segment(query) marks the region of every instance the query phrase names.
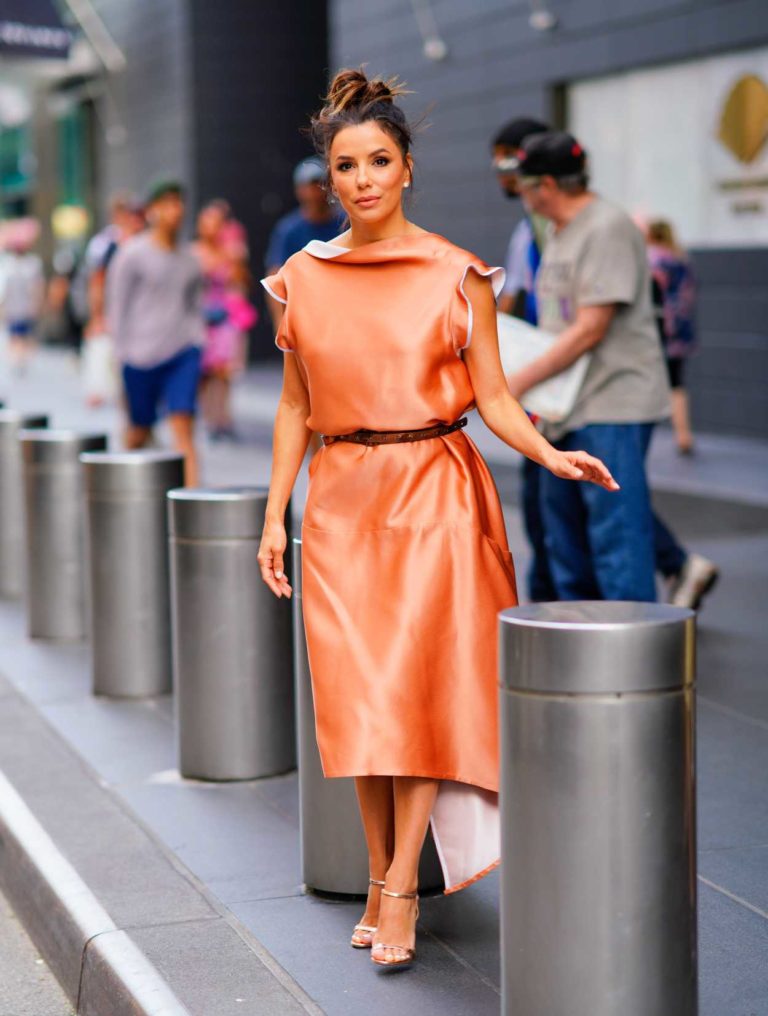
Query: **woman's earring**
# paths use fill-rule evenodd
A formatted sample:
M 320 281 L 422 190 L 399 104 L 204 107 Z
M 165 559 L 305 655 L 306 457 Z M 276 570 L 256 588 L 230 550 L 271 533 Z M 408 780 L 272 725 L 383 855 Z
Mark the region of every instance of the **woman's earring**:
M 409 188 L 410 186 L 410 181 L 406 181 L 403 186 L 405 187 L 403 188 Z

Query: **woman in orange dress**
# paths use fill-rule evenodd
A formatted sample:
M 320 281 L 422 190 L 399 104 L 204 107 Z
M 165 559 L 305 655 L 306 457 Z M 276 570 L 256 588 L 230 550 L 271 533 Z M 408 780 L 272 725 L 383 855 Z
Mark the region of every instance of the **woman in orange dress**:
M 498 354 L 494 297 L 503 282 L 503 271 L 406 220 L 401 197 L 412 181 L 411 130 L 395 99 L 398 88 L 357 71 L 341 71 L 334 79 L 325 106 L 312 122 L 316 143 L 328 162 L 332 191 L 348 214 L 351 228 L 331 243 L 312 241 L 263 284 L 284 309 L 275 341 L 286 353 L 282 394 L 275 425 L 272 478 L 259 557 L 263 579 L 277 596 L 291 596 L 284 568 L 286 545 L 284 513 L 312 431 L 322 432 L 324 445 L 311 461 L 309 489 L 302 530 L 304 614 L 320 753 L 325 777 L 354 777 L 370 859 L 371 884 L 365 914 L 353 933 L 352 946 L 372 948 L 372 960 L 385 970 L 405 967 L 414 959 L 418 860 L 430 820 L 448 892 L 456 891 L 496 867 L 499 853 L 496 619 L 499 611 L 516 603 L 515 579 L 498 495 L 485 462 L 463 430 L 463 414 L 475 405 L 487 426 L 505 442 L 562 477 L 589 480 L 617 489 L 604 464 L 582 452 L 558 452 L 534 429 L 506 386 Z

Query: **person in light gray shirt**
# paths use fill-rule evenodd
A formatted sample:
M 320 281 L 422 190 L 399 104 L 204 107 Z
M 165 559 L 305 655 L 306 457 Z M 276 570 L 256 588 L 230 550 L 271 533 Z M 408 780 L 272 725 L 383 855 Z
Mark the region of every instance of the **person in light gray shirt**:
M 160 410 L 166 410 L 175 448 L 185 456 L 185 476 L 187 485 L 197 484 L 197 459 L 194 441 L 194 426 L 204 329 L 201 305 L 202 279 L 199 262 L 190 248 L 178 242 L 185 209 L 183 188 L 175 181 L 163 181 L 152 188 L 145 207 L 150 229 L 124 244 L 115 255 L 107 277 L 107 314 L 117 357 L 121 364 L 129 417 L 125 443 L 131 450 L 147 445 Z
M 542 478 L 540 497 L 550 568 L 559 599 L 656 600 L 655 566 L 672 581 L 672 602 L 696 607 L 717 578 L 717 567 L 699 555 L 689 555 L 653 511 L 644 463 L 655 424 L 669 415 L 670 392 L 651 302 L 651 283 L 643 237 L 624 211 L 588 189 L 585 152 L 577 140 L 563 131 L 527 137 L 522 143 L 516 169 L 522 196 L 529 209 L 549 219 L 552 224 L 535 284 L 540 327 L 559 336 L 548 352 L 508 379 L 512 394 L 518 398 L 538 383 L 561 372 L 586 353 L 591 357 L 575 406 L 565 420 L 543 426 L 544 435 L 561 450 L 580 447 L 604 461 L 622 488 L 618 494 L 603 497 L 571 492 L 555 478 Z

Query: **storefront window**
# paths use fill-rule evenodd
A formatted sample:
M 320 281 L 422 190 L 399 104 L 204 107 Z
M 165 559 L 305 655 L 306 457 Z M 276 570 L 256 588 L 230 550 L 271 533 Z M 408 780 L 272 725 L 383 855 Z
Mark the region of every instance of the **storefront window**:
M 35 164 L 31 149 L 30 127 L 26 125 L 7 127 L 0 127 L 0 201 L 3 215 L 8 216 L 23 214 L 26 210 L 27 199 L 34 186 L 34 168 Z
M 761 48 L 575 83 L 568 88 L 568 124 L 588 151 L 594 188 L 641 217 L 671 219 L 686 246 L 768 246 L 768 47 Z
M 76 106 L 58 120 L 59 204 L 86 205 L 88 200 L 89 182 L 88 165 L 89 147 L 86 114 L 82 106 Z

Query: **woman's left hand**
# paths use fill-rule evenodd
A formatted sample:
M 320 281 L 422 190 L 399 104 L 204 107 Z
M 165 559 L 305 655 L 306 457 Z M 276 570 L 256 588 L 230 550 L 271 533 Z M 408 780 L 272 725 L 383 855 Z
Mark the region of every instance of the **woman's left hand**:
M 601 460 L 583 451 L 561 451 L 553 449 L 544 464 L 553 474 L 564 479 L 581 480 L 594 483 L 612 492 L 618 491 L 620 487 Z

